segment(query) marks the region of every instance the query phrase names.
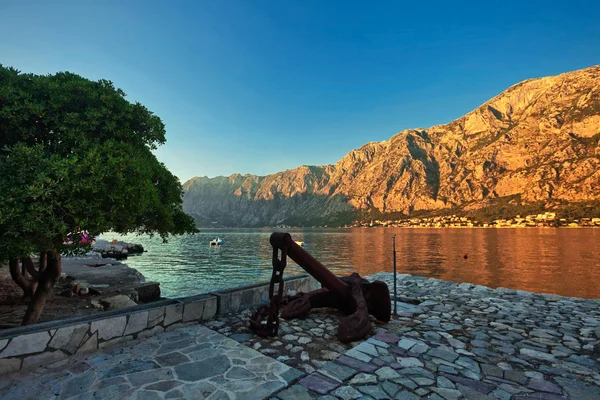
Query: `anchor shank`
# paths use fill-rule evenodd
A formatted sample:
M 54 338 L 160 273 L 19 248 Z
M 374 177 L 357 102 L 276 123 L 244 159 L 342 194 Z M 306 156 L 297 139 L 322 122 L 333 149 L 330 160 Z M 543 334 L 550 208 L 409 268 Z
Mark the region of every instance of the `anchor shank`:
M 287 247 L 288 251 L 287 255 L 319 282 L 321 283 L 323 287 L 328 289 L 333 293 L 342 298 L 347 298 L 350 294 L 348 285 L 342 281 L 319 262 L 300 246 L 293 241 L 289 233 L 275 232 L 270 236 L 270 242 L 272 246 L 281 249 Z

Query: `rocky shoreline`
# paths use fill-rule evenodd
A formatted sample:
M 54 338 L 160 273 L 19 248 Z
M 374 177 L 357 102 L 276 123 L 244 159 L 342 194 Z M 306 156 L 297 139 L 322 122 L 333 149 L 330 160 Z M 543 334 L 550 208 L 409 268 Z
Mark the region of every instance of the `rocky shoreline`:
M 600 300 L 572 298 L 500 288 L 496 289 L 464 283 L 460 284 L 410 275 L 397 275 L 399 296 L 398 313 L 388 324 L 378 324 L 374 319 L 371 337 L 361 343 L 341 344 L 335 337 L 339 314 L 325 310 L 314 312 L 305 320 L 282 321 L 280 336 L 276 338 L 258 338 L 247 329 L 248 311 L 208 322 L 207 326 L 248 346 L 308 374 L 297 383 L 276 395 L 280 399 L 302 398 L 353 399 L 361 398 L 434 399 L 491 399 L 514 400 L 537 399 L 600 399 Z M 392 288 L 393 274 L 381 273 L 367 278 L 384 280 Z
M 81 256 L 62 257 L 62 274 L 53 289 L 54 295 L 47 302 L 41 318 L 41 322 L 70 317 L 74 315 L 87 315 L 106 310 L 116 309 L 159 300 L 161 296 L 159 283 L 146 281 L 145 277 L 138 271 L 119 261 L 127 256 L 144 250 L 140 245 L 119 242 L 113 243 L 99 239 L 93 246 L 93 251 Z M 27 304 L 21 300 L 22 290 L 13 282 L 7 269 L 0 267 L 0 285 L 4 290 L 0 299 L 0 330 L 20 326 Z M 120 256 L 112 257 L 116 251 Z
M 125 259 L 130 255 L 141 254 L 145 252 L 143 246 L 139 244 L 127 243 L 128 242 L 114 240 L 110 241 L 102 239 L 96 239 L 92 247 L 92 250 L 100 254 L 102 258 L 113 258 L 118 260 Z

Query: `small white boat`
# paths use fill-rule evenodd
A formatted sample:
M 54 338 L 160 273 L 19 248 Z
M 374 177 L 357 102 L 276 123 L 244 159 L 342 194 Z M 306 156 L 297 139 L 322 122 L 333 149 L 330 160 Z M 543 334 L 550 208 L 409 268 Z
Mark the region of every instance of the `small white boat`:
M 295 243 L 301 247 L 304 247 L 305 246 L 305 242 L 299 241 L 295 241 Z
M 222 244 L 223 240 L 221 238 L 217 237 L 216 238 L 210 241 L 210 246 L 218 246 Z

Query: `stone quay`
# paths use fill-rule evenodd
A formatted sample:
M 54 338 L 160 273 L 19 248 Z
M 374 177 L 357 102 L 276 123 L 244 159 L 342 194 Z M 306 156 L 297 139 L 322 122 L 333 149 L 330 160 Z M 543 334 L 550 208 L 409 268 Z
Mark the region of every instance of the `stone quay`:
M 243 399 L 425 399 L 442 400 L 465 399 L 491 399 L 514 400 L 541 399 L 600 400 L 600 300 L 572 298 L 500 288 L 496 289 L 464 283 L 460 284 L 410 275 L 398 275 L 398 315 L 384 325 L 372 319 L 372 331 L 365 340 L 343 345 L 336 339 L 338 312 L 331 310 L 315 310 L 306 320 L 282 320 L 279 337 L 259 338 L 248 330 L 249 309 L 226 313 L 217 313 L 213 319 L 105 349 L 102 354 L 75 355 L 67 359 L 35 369 L 4 375 L 0 381 L 0 397 L 4 399 L 97 398 L 173 399 L 178 398 Z M 391 287 L 392 275 L 382 273 L 367 278 L 384 280 Z

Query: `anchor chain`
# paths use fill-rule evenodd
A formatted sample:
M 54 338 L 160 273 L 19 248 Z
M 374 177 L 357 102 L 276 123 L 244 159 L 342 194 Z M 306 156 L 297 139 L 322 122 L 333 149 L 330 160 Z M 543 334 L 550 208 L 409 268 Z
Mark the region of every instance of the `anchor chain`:
M 279 249 L 273 246 L 273 270 L 269 288 L 269 304 L 259 307 L 250 319 L 250 327 L 258 336 L 276 336 L 278 332 L 280 322 L 279 315 L 279 311 L 283 301 L 283 292 L 284 286 L 283 275 L 287 260 L 287 247 L 281 248 L 281 259 L 278 258 Z M 277 294 L 275 294 L 275 284 L 278 284 Z

